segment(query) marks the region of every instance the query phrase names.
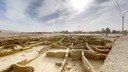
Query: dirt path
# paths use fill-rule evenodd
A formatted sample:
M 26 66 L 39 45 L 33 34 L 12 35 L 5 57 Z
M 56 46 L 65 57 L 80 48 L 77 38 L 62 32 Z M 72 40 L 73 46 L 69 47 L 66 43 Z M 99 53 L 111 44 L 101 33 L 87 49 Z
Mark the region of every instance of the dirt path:
M 37 51 L 39 51 L 44 47 L 42 46 L 36 46 L 38 47 L 34 47 L 31 49 L 27 50 L 17 53 L 9 55 L 2 57 L 0 57 L 0 71 L 8 67 L 12 64 L 14 64 L 21 61 L 25 59 L 29 60 L 32 59 L 37 56 L 39 52 Z
M 128 72 L 128 36 L 123 36 L 119 38 L 115 43 L 115 44 L 107 57 L 102 68 L 101 68 L 100 72 Z

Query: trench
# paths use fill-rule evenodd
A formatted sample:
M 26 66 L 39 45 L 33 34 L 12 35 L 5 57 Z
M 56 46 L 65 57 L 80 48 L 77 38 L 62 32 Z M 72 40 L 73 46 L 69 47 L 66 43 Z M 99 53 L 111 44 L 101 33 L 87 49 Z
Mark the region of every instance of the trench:
M 100 68 L 101 68 L 104 62 L 103 60 L 94 60 L 88 59 L 88 60 L 93 67 L 94 67 L 95 71 L 95 72 L 99 72 Z
M 67 65 L 65 67 L 63 72 L 85 72 L 83 66 L 83 64 L 81 60 L 74 60 L 71 58 L 69 58 L 67 62 Z

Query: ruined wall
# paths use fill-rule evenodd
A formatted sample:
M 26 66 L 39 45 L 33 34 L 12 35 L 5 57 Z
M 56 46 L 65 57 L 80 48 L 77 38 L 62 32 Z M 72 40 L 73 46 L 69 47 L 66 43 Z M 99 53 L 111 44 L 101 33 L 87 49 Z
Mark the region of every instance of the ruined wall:
M 47 52 L 46 55 L 46 57 L 53 57 L 64 58 L 66 53 L 67 52 Z
M 84 55 L 84 52 L 82 52 L 82 58 L 83 66 L 85 70 L 85 72 L 95 72 L 94 68 L 93 67 L 89 62 Z
M 67 53 L 66 51 L 65 57 L 60 68 L 59 68 L 58 72 L 63 72 L 64 68 L 66 65 L 68 60 L 69 54 L 69 48 L 67 48 Z
M 8 69 L 1 71 L 4 72 L 34 72 L 34 68 L 30 66 L 24 66 L 16 64 L 12 64 Z

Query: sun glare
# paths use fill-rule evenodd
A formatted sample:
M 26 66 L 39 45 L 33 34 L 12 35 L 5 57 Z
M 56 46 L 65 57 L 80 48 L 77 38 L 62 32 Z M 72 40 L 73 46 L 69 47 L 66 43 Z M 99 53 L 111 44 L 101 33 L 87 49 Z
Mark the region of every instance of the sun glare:
M 86 7 L 89 2 L 89 0 L 69 0 L 71 1 L 71 5 L 76 9 L 80 11 L 81 11 Z

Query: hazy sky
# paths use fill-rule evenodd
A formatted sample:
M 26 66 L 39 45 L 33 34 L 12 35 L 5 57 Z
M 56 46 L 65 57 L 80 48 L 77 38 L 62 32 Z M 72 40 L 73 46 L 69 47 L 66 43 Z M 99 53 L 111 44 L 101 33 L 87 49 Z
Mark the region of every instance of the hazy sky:
M 0 29 L 14 30 L 17 31 L 45 31 L 70 30 L 70 31 L 79 30 L 89 31 L 100 30 L 101 28 L 105 28 L 108 27 L 112 29 L 115 29 L 120 30 L 121 28 L 121 18 L 116 10 L 112 1 L 113 0 L 0 0 Z M 121 8 L 121 11 L 124 12 L 127 10 L 128 10 L 128 1 L 126 0 L 116 0 L 118 1 Z M 128 15 L 126 15 L 125 18 L 125 26 L 127 30 L 128 28 Z

